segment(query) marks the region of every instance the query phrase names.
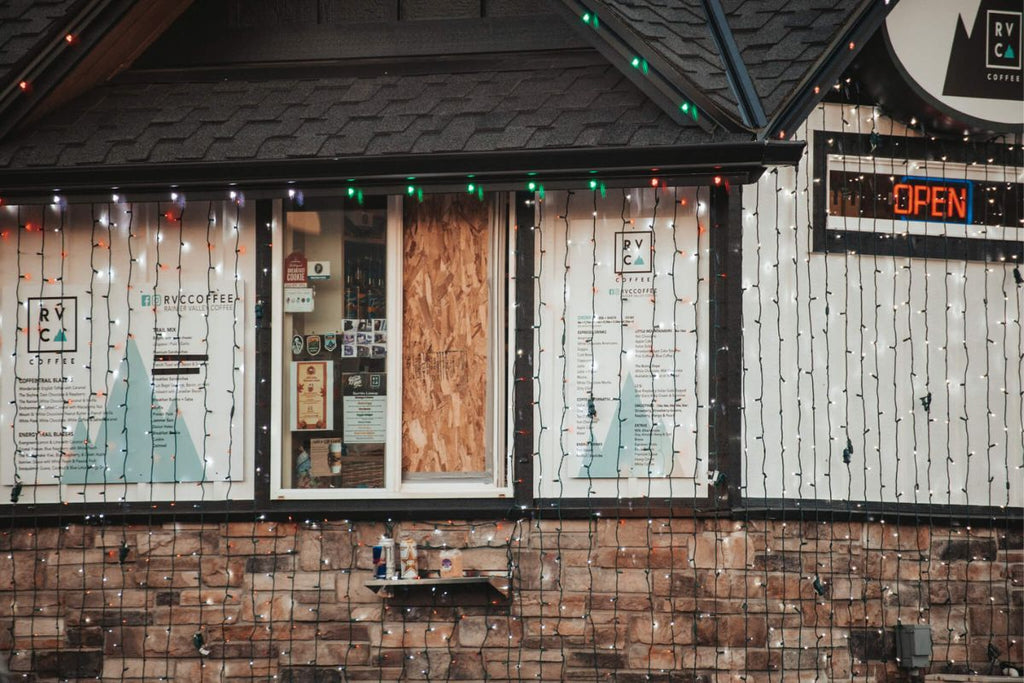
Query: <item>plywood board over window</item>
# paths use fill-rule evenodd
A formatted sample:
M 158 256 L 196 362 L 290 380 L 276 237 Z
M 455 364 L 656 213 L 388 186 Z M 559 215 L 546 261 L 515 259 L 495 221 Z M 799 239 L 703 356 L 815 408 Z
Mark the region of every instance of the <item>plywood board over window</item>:
M 412 473 L 481 474 L 487 470 L 486 425 L 488 379 L 489 224 L 492 213 L 491 202 L 460 195 L 426 195 L 421 202 L 406 203 L 404 245 L 403 362 L 403 472 Z

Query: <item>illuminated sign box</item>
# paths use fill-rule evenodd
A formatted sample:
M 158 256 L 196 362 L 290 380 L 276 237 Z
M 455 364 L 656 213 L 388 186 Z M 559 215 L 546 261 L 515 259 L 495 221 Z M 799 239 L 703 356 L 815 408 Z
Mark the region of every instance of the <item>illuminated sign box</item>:
M 814 247 L 816 251 L 919 257 L 1020 262 L 1024 256 L 1024 186 L 1019 181 L 1024 171 L 1024 154 L 1019 146 L 1000 144 L 976 145 L 918 138 L 816 132 L 814 136 Z
M 898 181 L 891 181 L 892 188 L 887 197 L 891 203 L 893 213 L 905 220 L 920 220 L 972 224 L 974 189 L 974 181 L 908 176 L 901 176 Z

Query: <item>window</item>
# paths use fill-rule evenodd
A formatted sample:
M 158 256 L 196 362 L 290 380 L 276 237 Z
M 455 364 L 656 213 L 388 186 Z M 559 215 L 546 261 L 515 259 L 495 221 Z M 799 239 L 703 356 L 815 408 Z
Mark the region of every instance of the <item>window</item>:
M 352 190 L 335 197 L 307 198 L 303 204 L 284 207 L 273 239 L 275 401 L 273 407 L 272 497 L 278 498 L 358 498 L 510 495 L 504 394 L 507 383 L 505 280 L 508 201 L 499 195 L 412 194 L 408 196 L 368 196 Z
M 133 202 L 118 198 L 94 203 L 64 203 L 0 207 L 0 319 L 3 323 L 5 355 L 0 362 L 0 423 L 7 427 L 0 438 L 0 479 L 7 485 L 18 484 L 21 503 L 102 505 L 250 499 L 253 495 L 253 444 L 255 328 L 247 316 L 254 292 L 247 276 L 254 271 L 254 207 L 226 201 L 194 199 L 187 205 L 183 196 L 167 202 Z
M 550 428 L 535 430 L 534 492 L 540 499 L 703 497 L 708 478 L 709 364 L 706 348 L 709 335 L 709 194 L 704 188 L 657 186 L 569 192 L 548 191 L 538 218 L 538 280 L 541 290 L 536 317 L 537 375 L 543 379 L 536 391 L 536 423 L 546 420 Z

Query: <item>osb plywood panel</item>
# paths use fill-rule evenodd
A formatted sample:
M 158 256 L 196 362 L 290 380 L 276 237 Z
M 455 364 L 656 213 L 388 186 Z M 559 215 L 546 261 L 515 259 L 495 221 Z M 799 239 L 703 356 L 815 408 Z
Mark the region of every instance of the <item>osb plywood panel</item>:
M 403 365 L 403 471 L 415 473 L 481 472 L 485 471 L 485 430 L 487 379 L 488 259 L 488 228 L 490 204 L 471 196 L 451 195 L 427 195 L 421 203 L 413 201 L 406 204 L 404 247 Z

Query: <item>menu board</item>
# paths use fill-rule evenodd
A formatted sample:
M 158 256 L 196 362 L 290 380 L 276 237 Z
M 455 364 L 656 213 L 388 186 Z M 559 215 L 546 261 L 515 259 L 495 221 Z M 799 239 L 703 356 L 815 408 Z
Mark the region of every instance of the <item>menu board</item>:
M 569 197 L 568 211 L 545 229 L 545 248 L 553 254 L 558 267 L 547 271 L 545 310 L 552 317 L 542 319 L 542 328 L 555 335 L 554 344 L 560 350 L 547 371 L 564 377 L 554 383 L 558 390 L 541 398 L 548 406 L 553 401 L 564 404 L 558 443 L 544 449 L 559 453 L 561 471 L 573 479 L 625 479 L 648 480 L 695 477 L 699 446 L 697 390 L 701 359 L 698 352 L 699 250 L 701 229 L 694 215 L 697 203 L 691 192 L 682 202 L 644 191 L 609 193 L 607 198 Z
M 120 498 L 127 500 L 178 496 L 168 487 L 187 482 L 212 486 L 245 480 L 247 380 L 243 368 L 251 354 L 245 314 L 250 305 L 242 275 L 252 266 L 218 267 L 235 260 L 236 235 L 217 236 L 204 213 L 193 221 L 167 221 L 165 216 L 179 207 L 161 210 L 155 203 L 130 205 L 21 207 L 22 225 L 7 224 L 13 214 L 0 215 L 0 231 L 11 231 L 10 245 L 0 249 L 0 315 L 6 323 L 0 372 L 0 421 L 6 428 L 0 442 L 0 481 L 54 490 L 33 489 L 34 501 L 93 501 Z M 59 238 L 33 226 L 63 224 Z M 161 248 L 161 239 L 170 233 L 180 249 Z M 201 258 L 184 256 L 200 244 Z
M 656 267 L 658 231 L 651 229 L 607 232 L 605 250 L 610 257 L 602 268 L 571 268 L 571 291 L 594 291 L 594 296 L 586 310 L 567 317 L 566 353 L 574 391 L 576 477 L 594 478 L 682 476 L 685 472 L 675 456 L 686 440 L 682 431 L 693 399 L 687 381 L 679 381 L 679 358 L 672 352 L 689 334 L 678 318 L 673 324 L 666 307 L 656 310 L 657 301 L 675 301 L 672 277 Z M 592 221 L 577 221 L 569 224 L 582 241 L 592 229 Z M 677 313 L 692 319 L 685 307 Z M 672 234 L 664 232 L 663 239 L 670 240 Z
M 343 399 L 344 443 L 349 444 L 379 444 L 386 442 L 386 409 L 387 405 L 385 373 L 345 373 L 343 377 Z

